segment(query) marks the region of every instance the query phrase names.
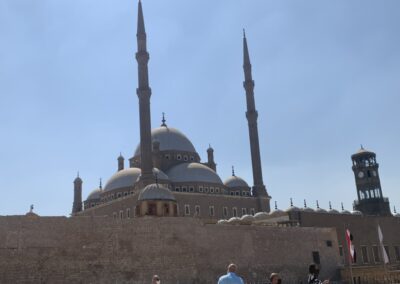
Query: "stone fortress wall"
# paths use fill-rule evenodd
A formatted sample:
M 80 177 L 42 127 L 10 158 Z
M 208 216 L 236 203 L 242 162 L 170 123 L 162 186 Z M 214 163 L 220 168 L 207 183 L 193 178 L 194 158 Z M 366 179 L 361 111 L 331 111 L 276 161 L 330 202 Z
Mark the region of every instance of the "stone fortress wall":
M 273 227 L 257 225 L 226 225 L 208 224 L 198 218 L 166 217 L 160 218 L 150 217 L 116 220 L 109 217 L 96 217 L 84 216 L 68 218 L 64 217 L 2 216 L 0 220 L 0 283 L 149 283 L 152 274 L 159 273 L 164 283 L 216 283 L 217 278 L 224 273 L 228 262 L 236 262 L 239 267 L 239 273 L 247 282 L 265 279 L 266 274 L 276 271 L 280 272 L 286 281 L 304 281 L 309 263 L 313 261 L 312 252 L 319 252 L 324 277 L 333 278 L 338 274 L 337 270 L 340 262 L 336 230 L 331 228 Z M 331 241 L 331 245 L 327 246 L 327 241 Z

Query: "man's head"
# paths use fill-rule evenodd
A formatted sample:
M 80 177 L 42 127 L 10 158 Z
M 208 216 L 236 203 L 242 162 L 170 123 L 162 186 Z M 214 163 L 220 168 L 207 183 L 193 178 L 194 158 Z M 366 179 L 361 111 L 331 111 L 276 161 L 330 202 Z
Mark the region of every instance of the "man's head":
M 237 270 L 237 266 L 234 264 L 232 263 L 228 265 L 228 272 L 233 272 L 234 274 Z
M 280 278 L 278 273 L 272 273 L 270 276 L 270 281 L 272 284 L 276 284 L 280 282 L 279 281 Z
M 159 279 L 158 275 L 154 275 L 152 279 L 152 284 L 159 284 L 160 282 L 160 277 Z
M 320 269 L 318 265 L 313 263 L 313 265 L 312 263 L 309 267 L 309 273 L 318 276 L 319 272 Z

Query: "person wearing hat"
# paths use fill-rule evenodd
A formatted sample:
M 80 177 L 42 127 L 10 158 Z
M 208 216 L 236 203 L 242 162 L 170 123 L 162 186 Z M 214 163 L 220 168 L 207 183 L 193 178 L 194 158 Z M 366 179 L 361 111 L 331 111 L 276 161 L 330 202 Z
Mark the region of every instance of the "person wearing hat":
M 281 283 L 281 279 L 278 273 L 272 273 L 270 276 L 270 283 L 273 284 L 279 284 Z
M 158 275 L 154 275 L 152 279 L 152 284 L 160 284 L 160 282 L 161 284 L 160 279 Z

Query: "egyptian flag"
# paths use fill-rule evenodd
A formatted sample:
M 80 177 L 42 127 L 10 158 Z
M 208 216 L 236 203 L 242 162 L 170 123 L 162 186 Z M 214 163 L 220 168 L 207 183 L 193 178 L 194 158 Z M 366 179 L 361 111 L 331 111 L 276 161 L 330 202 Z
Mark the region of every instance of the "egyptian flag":
M 353 242 L 353 236 L 347 228 L 346 230 L 346 237 L 347 245 L 349 253 L 349 256 L 350 262 L 355 263 L 356 261 L 356 252 L 354 246 L 352 242 Z

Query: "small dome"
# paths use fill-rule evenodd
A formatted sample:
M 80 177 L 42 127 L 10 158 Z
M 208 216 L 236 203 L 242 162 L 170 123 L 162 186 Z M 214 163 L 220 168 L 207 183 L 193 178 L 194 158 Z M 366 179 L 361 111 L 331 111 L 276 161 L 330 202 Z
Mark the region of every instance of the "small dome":
M 285 211 L 288 212 L 297 212 L 301 211 L 298 207 L 291 205 L 293 206 L 291 206 Z
M 91 200 L 100 199 L 100 196 L 103 191 L 101 188 L 97 188 L 95 189 L 88 195 L 87 200 Z
M 157 140 L 160 144 L 160 151 L 173 150 L 177 151 L 190 152 L 197 153 L 193 145 L 189 139 L 182 133 L 177 129 L 165 126 L 160 127 L 152 130 L 151 133 L 152 141 Z M 134 156 L 140 156 L 140 143 L 136 148 Z
M 340 213 L 342 214 L 349 215 L 351 214 L 350 211 L 343 209 Z
M 141 191 L 138 198 L 139 201 L 150 200 L 161 200 L 176 201 L 175 197 L 173 195 L 170 190 L 158 184 L 151 184 L 149 185 L 148 185 L 143 189 Z
M 279 209 L 276 209 L 268 214 L 272 217 L 274 217 L 279 216 L 285 213 L 283 212 L 285 211 L 283 211 Z
M 218 221 L 217 224 L 227 224 L 228 222 L 228 220 L 222 219 Z
M 358 210 L 354 210 L 350 212 L 352 213 L 350 214 L 355 215 L 362 215 L 362 212 Z
M 330 209 L 329 208 L 328 213 L 333 214 L 340 214 L 338 213 L 340 212 L 335 209 Z
M 222 184 L 220 177 L 210 168 L 206 166 L 199 163 L 193 163 L 185 163 L 179 164 L 167 171 L 167 174 L 172 182 L 197 182 Z
M 322 208 L 318 208 L 314 211 L 318 213 L 326 213 L 328 212 L 324 209 Z
M 240 218 L 236 217 L 233 217 L 229 219 L 228 222 L 230 224 L 240 224 Z
M 254 217 L 257 220 L 263 220 L 268 218 L 269 216 L 270 215 L 266 212 L 259 212 L 255 214 Z
M 249 186 L 246 181 L 245 182 L 242 178 L 232 175 L 234 176 L 231 176 L 227 179 L 224 181 L 224 185 L 230 188 L 239 187 L 244 187 L 249 188 Z
M 400 217 L 400 213 L 397 213 L 393 216 L 396 217 Z
M 352 159 L 353 157 L 362 156 L 376 156 L 376 154 L 374 152 L 367 150 L 362 147 L 356 152 L 356 153 L 352 155 Z
M 239 219 L 243 222 L 248 223 L 249 223 L 253 222 L 255 219 L 255 217 L 251 215 L 246 215 L 248 214 L 244 215 Z
M 104 192 L 111 191 L 115 189 L 129 187 L 133 186 L 137 181 L 141 174 L 141 170 L 140 168 L 136 168 L 132 167 L 134 168 L 129 168 L 116 172 L 107 182 L 104 188 Z M 152 173 L 157 174 L 158 181 L 159 180 L 168 180 L 168 176 L 160 170 L 156 168 L 154 168 Z
M 315 212 L 315 210 L 311 208 L 307 207 L 306 207 L 302 209 L 302 211 L 307 212 Z

